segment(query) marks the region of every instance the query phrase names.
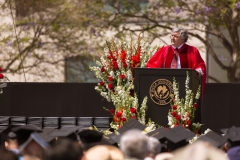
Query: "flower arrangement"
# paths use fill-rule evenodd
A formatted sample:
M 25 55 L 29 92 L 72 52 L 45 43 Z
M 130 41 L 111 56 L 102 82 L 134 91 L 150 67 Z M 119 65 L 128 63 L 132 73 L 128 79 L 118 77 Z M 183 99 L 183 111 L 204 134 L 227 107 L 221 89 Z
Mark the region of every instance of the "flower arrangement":
M 206 129 L 203 133 L 199 135 L 200 134 L 196 134 L 193 138 L 189 140 L 190 145 L 191 144 L 196 141 L 196 140 L 202 136 L 206 135 L 207 133 L 211 131 L 211 129 L 207 128 L 209 129 Z
M 3 82 L 8 81 L 8 78 L 3 75 L 2 72 L 2 68 L 0 68 L 0 82 Z M 3 92 L 2 88 L 6 87 L 8 85 L 6 83 L 2 83 L 1 85 L 0 83 L 0 94 L 4 93 Z
M 137 95 L 134 91 L 134 78 L 133 76 L 134 68 L 139 67 L 145 67 L 148 60 L 151 55 L 146 52 L 149 50 L 148 46 L 143 40 L 140 33 L 136 42 L 131 35 L 129 39 L 127 36 L 125 41 L 120 40 L 119 44 L 116 39 L 112 39 L 109 43 L 109 41 L 106 42 L 107 46 L 104 50 L 104 52 L 99 54 L 99 58 L 96 62 L 97 66 L 90 66 L 90 70 L 95 72 L 96 77 L 99 81 L 98 85 L 95 88 L 106 100 L 113 103 L 115 107 L 114 109 L 103 108 L 110 112 L 113 116 L 113 122 L 109 125 L 116 130 L 122 126 L 126 122 L 131 118 L 139 120 L 143 124 L 145 124 L 145 111 L 147 108 L 146 104 L 147 100 L 147 97 L 145 97 L 140 108 Z M 129 43 L 126 42 L 129 41 Z
M 185 100 L 179 98 L 179 85 L 176 81 L 174 77 L 173 80 L 173 87 L 174 95 L 173 102 L 171 105 L 171 109 L 169 110 L 168 117 L 168 125 L 172 128 L 180 124 L 194 132 L 197 133 L 202 125 L 203 124 L 198 123 L 194 123 L 194 120 L 195 112 L 198 106 L 197 101 L 200 97 L 200 90 L 201 84 L 198 89 L 195 98 L 195 102 L 194 99 L 194 93 L 189 88 L 189 82 L 190 78 L 188 72 L 186 74 L 185 89 L 186 91 Z

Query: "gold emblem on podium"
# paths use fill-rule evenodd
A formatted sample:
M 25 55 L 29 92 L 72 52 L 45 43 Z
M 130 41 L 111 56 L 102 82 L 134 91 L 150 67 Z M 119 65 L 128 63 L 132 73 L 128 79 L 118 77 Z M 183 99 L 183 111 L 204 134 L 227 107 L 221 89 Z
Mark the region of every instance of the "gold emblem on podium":
M 151 98 L 153 102 L 159 105 L 164 105 L 168 104 L 172 101 L 173 95 L 174 97 L 173 85 L 169 80 L 165 79 L 159 79 L 155 81 L 154 81 L 150 87 L 150 89 L 149 93 Z

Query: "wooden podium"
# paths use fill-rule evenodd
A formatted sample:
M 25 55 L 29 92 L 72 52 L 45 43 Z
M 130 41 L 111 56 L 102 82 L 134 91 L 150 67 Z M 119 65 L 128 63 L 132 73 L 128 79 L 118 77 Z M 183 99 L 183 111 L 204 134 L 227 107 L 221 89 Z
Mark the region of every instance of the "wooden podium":
M 185 90 L 186 72 L 188 71 L 190 79 L 189 87 L 195 95 L 198 88 L 201 83 L 201 77 L 199 77 L 197 71 L 190 69 L 175 69 L 145 68 L 134 68 L 134 89 L 138 96 L 139 102 L 140 105 L 146 95 L 148 97 L 147 104 L 148 108 L 146 112 L 146 120 L 148 121 L 149 118 L 156 123 L 167 128 L 168 124 L 168 120 L 167 116 L 170 108 L 171 100 L 171 95 L 173 95 L 172 82 L 173 84 L 173 77 L 175 77 L 177 83 L 179 83 L 179 91 L 180 99 L 185 98 Z M 199 106 L 195 114 L 195 122 L 201 123 L 201 96 L 198 102 Z

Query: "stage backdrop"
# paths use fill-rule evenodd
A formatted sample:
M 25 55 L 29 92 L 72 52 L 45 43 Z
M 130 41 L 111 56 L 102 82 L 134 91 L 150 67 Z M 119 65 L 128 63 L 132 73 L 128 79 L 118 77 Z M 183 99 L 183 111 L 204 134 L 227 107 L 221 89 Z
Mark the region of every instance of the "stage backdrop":
M 4 93 L 0 97 L 0 116 L 14 116 L 37 117 L 112 117 L 111 114 L 104 110 L 103 107 L 109 108 L 109 109 L 113 108 L 113 104 L 108 102 L 99 95 L 93 88 L 97 85 L 94 83 L 16 83 L 10 82 L 7 87 L 3 89 Z M 202 106 L 202 112 L 201 117 L 203 125 L 203 131 L 208 128 L 209 128 L 219 133 L 221 128 L 225 128 L 233 126 L 240 126 L 240 88 L 240 84 L 218 84 L 207 84 L 204 98 Z M 167 116 L 166 114 L 161 116 Z

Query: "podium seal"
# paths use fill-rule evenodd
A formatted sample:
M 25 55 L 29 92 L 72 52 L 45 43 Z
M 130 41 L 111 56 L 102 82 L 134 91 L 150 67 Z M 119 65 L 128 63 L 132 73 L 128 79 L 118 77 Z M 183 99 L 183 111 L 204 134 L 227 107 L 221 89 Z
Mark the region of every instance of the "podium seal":
M 154 81 L 150 87 L 150 88 L 149 92 L 151 100 L 158 105 L 162 105 L 161 106 L 169 104 L 172 100 L 173 96 L 174 96 L 173 85 L 169 80 L 165 79 L 159 79 L 155 81 Z

